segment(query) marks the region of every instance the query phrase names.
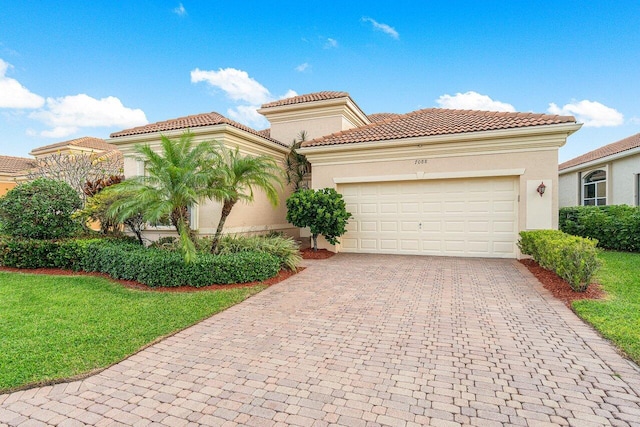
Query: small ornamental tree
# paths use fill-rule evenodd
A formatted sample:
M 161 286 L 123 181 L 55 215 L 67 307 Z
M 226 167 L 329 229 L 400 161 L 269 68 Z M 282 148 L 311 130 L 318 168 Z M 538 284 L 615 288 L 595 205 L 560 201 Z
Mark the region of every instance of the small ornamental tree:
M 78 230 L 78 224 L 72 219 L 72 214 L 83 205 L 77 192 L 68 183 L 44 178 L 39 178 L 32 181 L 21 184 L 10 190 L 0 201 L 0 220 L 3 224 L 3 232 L 11 236 L 36 239 L 53 239 L 69 237 Z
M 313 238 L 313 249 L 317 252 L 317 237 L 320 235 L 324 236 L 329 243 L 334 244 L 339 243 L 338 238 L 346 233 L 346 225 L 349 219 L 352 215 L 346 211 L 346 206 L 341 194 L 330 188 L 317 190 L 309 189 L 296 191 L 287 200 L 287 221 L 298 227 L 309 227 Z

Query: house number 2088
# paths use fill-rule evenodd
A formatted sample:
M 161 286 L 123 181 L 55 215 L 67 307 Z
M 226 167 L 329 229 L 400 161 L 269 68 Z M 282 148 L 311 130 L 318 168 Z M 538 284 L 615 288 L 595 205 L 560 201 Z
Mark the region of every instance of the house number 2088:
M 427 159 L 415 159 L 415 163 L 413 164 L 427 164 Z

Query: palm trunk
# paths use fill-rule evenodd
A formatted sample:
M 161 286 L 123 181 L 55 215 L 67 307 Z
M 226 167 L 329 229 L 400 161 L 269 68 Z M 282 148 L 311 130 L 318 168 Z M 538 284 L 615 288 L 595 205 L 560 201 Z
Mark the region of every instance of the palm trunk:
M 195 244 L 195 234 L 190 225 L 189 217 L 187 208 L 184 206 L 173 210 L 170 216 L 171 222 L 174 227 L 180 236 L 184 228 L 190 240 Z
M 237 200 L 225 200 L 223 206 L 219 223 L 217 227 L 216 233 L 212 242 L 210 251 L 213 255 L 217 252 L 218 246 L 222 232 L 225 222 Z

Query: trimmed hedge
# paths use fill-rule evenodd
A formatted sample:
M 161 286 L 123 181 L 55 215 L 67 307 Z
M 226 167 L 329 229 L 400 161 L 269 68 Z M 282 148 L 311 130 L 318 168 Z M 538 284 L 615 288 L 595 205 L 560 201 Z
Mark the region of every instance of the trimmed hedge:
M 634 207 L 626 205 L 612 205 L 610 206 L 582 206 L 561 208 L 559 218 L 559 229 L 567 233 L 578 236 L 598 239 L 600 248 L 623 251 L 640 252 L 640 207 Z
M 281 261 L 278 257 L 266 253 L 256 252 L 244 252 L 214 256 L 207 254 L 199 254 L 197 260 L 186 265 L 179 253 L 151 248 L 147 248 L 127 242 L 103 239 L 48 241 L 0 238 L 0 264 L 8 267 L 29 268 L 60 268 L 105 273 L 116 279 L 133 280 L 155 287 L 193 286 L 198 287 L 214 284 L 242 283 L 265 280 L 274 276 L 279 272 Z
M 533 231 L 521 231 L 518 245 L 522 253 L 529 255 L 544 268 L 555 272 L 562 278 L 567 281 L 574 291 L 584 292 L 590 283 L 593 275 L 600 265 L 597 255 L 597 240 L 584 238 L 570 235 L 559 230 L 537 230 Z

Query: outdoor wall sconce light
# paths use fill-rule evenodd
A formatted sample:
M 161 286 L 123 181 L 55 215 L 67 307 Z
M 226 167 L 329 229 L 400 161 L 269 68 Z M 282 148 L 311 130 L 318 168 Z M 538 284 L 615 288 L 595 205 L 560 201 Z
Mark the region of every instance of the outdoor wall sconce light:
M 545 192 L 546 188 L 546 187 L 544 183 L 545 182 L 541 182 L 541 184 L 537 187 L 536 191 L 540 194 L 541 198 Z

